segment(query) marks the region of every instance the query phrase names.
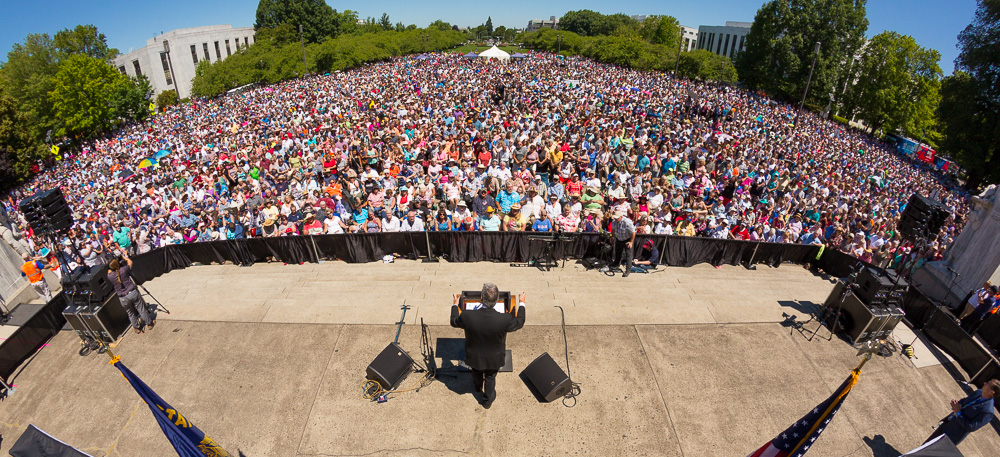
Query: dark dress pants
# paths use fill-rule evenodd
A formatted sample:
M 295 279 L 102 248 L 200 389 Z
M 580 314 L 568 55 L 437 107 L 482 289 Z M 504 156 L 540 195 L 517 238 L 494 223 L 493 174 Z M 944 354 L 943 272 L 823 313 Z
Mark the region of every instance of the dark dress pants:
M 496 376 L 499 370 L 480 370 L 472 369 L 475 391 L 484 393 L 483 403 L 492 403 L 496 398 L 496 392 L 495 388 L 496 382 Z
M 633 251 L 631 247 L 627 247 L 628 240 L 622 241 L 615 239 L 614 244 L 613 261 L 612 259 L 611 268 L 617 267 L 624 262 L 625 268 L 623 271 L 629 271 L 632 265 L 633 255 Z

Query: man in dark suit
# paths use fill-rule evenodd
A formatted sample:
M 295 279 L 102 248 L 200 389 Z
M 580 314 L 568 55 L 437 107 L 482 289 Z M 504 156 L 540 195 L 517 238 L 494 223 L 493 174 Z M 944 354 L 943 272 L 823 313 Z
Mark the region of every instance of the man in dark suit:
M 499 297 L 499 291 L 495 284 L 487 283 L 483 286 L 481 303 L 474 309 L 464 310 L 459 307 L 460 295 L 454 295 L 454 304 L 452 308 L 451 326 L 464 329 L 466 338 L 465 345 L 466 356 L 465 363 L 472 369 L 475 390 L 483 396 L 480 403 L 488 410 L 496 398 L 495 379 L 498 370 L 505 364 L 505 348 L 506 335 L 521 328 L 525 321 L 525 293 L 521 294 L 516 314 L 495 311 L 494 307 Z
M 927 440 L 927 442 L 943 434 L 947 436 L 956 446 L 971 433 L 989 423 L 994 416 L 995 398 L 1000 392 L 1000 381 L 994 379 L 985 383 L 982 389 L 976 391 L 962 400 L 953 399 L 951 403 L 952 413 L 944 419 L 937 429 Z

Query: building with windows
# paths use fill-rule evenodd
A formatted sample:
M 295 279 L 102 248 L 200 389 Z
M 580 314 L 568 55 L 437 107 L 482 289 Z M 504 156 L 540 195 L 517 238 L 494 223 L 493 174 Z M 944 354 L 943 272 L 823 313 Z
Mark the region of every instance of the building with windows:
M 727 21 L 725 26 L 700 26 L 698 31 L 697 42 L 697 49 L 705 49 L 716 54 L 732 58 L 745 49 L 745 38 L 751 27 L 751 23 L 747 22 L 737 22 Z
M 168 90 L 176 90 L 180 99 L 191 96 L 191 83 L 195 75 L 195 70 L 200 61 L 216 62 L 223 60 L 240 49 L 254 43 L 254 27 L 243 27 L 233 28 L 230 24 L 199 27 L 173 30 L 156 36 L 148 40 L 145 47 L 117 56 L 113 61 L 114 66 L 122 73 L 131 76 L 144 75 L 148 78 L 155 94 Z
M 550 20 L 534 19 L 530 20 L 528 24 L 527 31 L 536 31 L 542 28 L 558 29 L 558 25 L 559 19 L 555 16 L 550 16 Z
M 682 51 L 691 51 L 697 49 L 698 33 L 698 29 L 691 27 L 681 25 Z

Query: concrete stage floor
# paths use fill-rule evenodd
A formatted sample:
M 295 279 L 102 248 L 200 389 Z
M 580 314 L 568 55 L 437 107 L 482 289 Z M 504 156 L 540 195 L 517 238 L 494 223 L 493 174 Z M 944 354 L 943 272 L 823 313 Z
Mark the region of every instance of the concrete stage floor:
M 740 267 L 665 268 L 654 274 L 608 277 L 573 264 L 548 272 L 499 264 L 397 263 L 352 265 L 336 262 L 303 265 L 195 266 L 164 275 L 146 285 L 173 314 L 161 315 L 155 330 L 126 336 L 116 350 L 128 367 L 196 425 L 233 453 L 257 456 L 641 455 L 696 457 L 745 457 L 826 398 L 858 363 L 854 349 L 839 339 L 806 341 L 813 324 L 804 333 L 784 323 L 786 314 L 806 320 L 811 309 L 829 294 L 833 282 L 794 265 L 748 271 Z M 145 405 L 103 355 L 78 356 L 78 337 L 64 330 L 16 375 L 17 392 L 0 404 L 1 455 L 30 423 L 95 456 L 175 456 Z M 417 359 L 420 353 L 420 319 L 430 325 L 431 338 L 462 338 L 462 331 L 446 326 L 452 292 L 479 288 L 485 279 L 505 290 L 528 293 L 527 327 L 507 337 L 516 372 L 498 375 L 498 401 L 487 411 L 475 402 L 470 374 L 441 373 L 436 383 L 378 405 L 358 398 L 366 366 L 393 338 L 402 303 L 410 304 L 399 341 Z M 874 357 L 835 420 L 807 455 L 815 457 L 896 456 L 919 445 L 949 408 L 948 400 L 964 396 L 957 369 L 918 343 L 917 359 Z M 515 373 L 544 351 L 566 368 L 557 304 L 565 308 L 572 377 L 583 388 L 576 407 L 538 403 Z M 967 457 L 996 457 L 1000 444 L 995 421 L 959 445 Z

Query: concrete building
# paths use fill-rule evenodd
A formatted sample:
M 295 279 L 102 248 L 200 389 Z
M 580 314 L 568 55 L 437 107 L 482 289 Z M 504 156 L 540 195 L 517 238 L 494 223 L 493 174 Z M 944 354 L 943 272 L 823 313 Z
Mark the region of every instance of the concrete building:
M 691 51 L 697 49 L 698 37 L 698 29 L 691 27 L 681 25 L 682 35 L 682 51 Z
M 197 65 L 203 60 L 214 62 L 220 61 L 254 42 L 254 29 L 250 27 L 233 28 L 230 24 L 199 27 L 173 30 L 147 40 L 146 46 L 119 56 L 112 63 L 122 73 L 130 76 L 145 75 L 156 93 L 176 89 L 180 98 L 191 97 L 191 82 L 194 78 Z M 163 43 L 169 43 L 169 55 Z
M 550 20 L 534 19 L 530 20 L 528 24 L 527 31 L 536 31 L 542 28 L 558 29 L 558 25 L 559 19 L 555 16 L 550 16 Z
M 697 49 L 705 49 L 716 54 L 732 58 L 737 54 L 745 49 L 745 37 L 751 28 L 751 23 L 747 22 L 739 22 L 727 21 L 725 26 L 700 26 L 697 38 Z

